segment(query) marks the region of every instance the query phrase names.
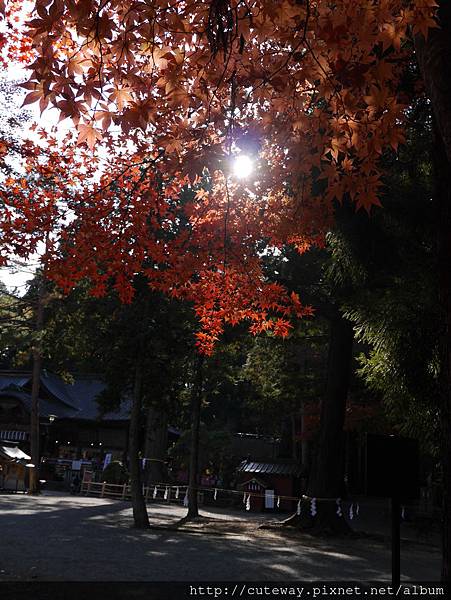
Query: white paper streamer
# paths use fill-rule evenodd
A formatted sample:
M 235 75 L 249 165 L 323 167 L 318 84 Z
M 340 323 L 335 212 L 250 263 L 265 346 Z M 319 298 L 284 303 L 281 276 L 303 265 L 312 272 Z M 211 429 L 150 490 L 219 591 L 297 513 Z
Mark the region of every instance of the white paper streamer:
M 312 516 L 315 516 L 317 513 L 316 498 L 312 498 L 311 503 L 311 511 L 310 511 Z
M 164 496 L 164 500 L 168 500 L 169 489 L 167 486 L 165 489 Z
M 280 505 L 280 496 L 278 496 L 277 502 L 277 506 L 279 509 Z
M 175 499 L 178 499 L 179 497 L 179 488 L 177 485 L 175 493 Z
M 403 505 L 401 508 L 401 519 L 404 520 L 405 520 L 405 508 Z
M 246 493 L 244 493 L 243 496 L 243 504 L 247 503 L 246 502 Z
M 153 492 L 153 499 L 156 499 L 158 491 L 157 488 L 157 486 L 155 486 Z
M 188 490 L 187 488 L 186 492 L 183 502 L 183 506 L 186 507 L 188 507 Z
M 355 512 L 355 516 L 358 516 L 359 514 L 359 512 L 360 508 L 358 502 L 356 505 Z
M 341 503 L 341 499 L 339 498 L 336 499 L 337 508 L 336 513 L 338 517 L 341 517 L 343 515 L 342 510 Z
M 214 499 L 216 502 L 217 498 L 217 490 L 215 487 L 214 494 Z
M 298 517 L 301 513 L 301 500 L 299 500 L 297 504 L 297 510 L 296 510 Z
M 246 506 L 246 510 L 249 511 L 250 511 L 251 507 L 250 498 L 251 500 L 251 496 L 250 493 L 247 497 Z
M 351 521 L 354 517 L 354 507 L 353 502 L 350 506 L 349 511 L 349 517 Z

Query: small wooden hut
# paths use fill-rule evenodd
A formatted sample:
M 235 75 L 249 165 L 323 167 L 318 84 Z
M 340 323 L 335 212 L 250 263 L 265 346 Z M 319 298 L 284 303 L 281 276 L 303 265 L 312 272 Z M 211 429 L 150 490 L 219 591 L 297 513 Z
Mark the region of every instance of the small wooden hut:
M 28 472 L 27 465 L 32 458 L 17 447 L 18 446 L 0 445 L 0 490 L 19 492 L 17 491 L 25 492 L 28 486 Z
M 251 495 L 250 510 L 255 511 L 271 510 L 290 511 L 295 509 L 297 500 L 295 500 L 301 492 L 301 483 L 302 467 L 297 463 L 293 461 L 257 462 L 250 460 L 244 460 L 239 466 L 237 471 L 237 488 L 243 492 Z

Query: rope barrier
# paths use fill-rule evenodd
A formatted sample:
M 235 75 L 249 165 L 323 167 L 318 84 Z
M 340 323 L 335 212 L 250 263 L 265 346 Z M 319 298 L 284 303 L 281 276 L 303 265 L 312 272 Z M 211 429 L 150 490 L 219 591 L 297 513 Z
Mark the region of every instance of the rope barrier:
M 233 490 L 225 488 L 214 487 L 201 487 L 199 486 L 195 488 L 198 492 L 208 493 L 212 493 L 213 499 L 217 500 L 219 493 L 226 494 L 235 495 L 243 497 L 243 494 L 252 498 L 258 498 L 265 499 L 266 494 L 244 490 Z M 301 501 L 310 502 L 313 500 L 317 503 L 320 502 L 330 502 L 337 503 L 337 500 L 356 504 L 359 502 L 353 499 L 343 500 L 342 498 L 332 497 L 314 497 L 303 494 L 299 496 L 289 496 L 281 494 L 274 494 L 274 499 L 287 500 L 295 502 Z M 160 491 L 164 491 L 166 487 L 172 488 L 188 489 L 189 485 L 170 485 L 159 483 L 153 485 Z M 381 504 L 372 503 L 370 504 L 364 503 L 368 506 L 379 507 Z M 410 505 L 405 505 L 406 507 Z
M 274 507 L 280 508 L 281 501 L 290 501 L 296 504 L 296 512 L 300 516 L 302 503 L 310 503 L 310 515 L 315 516 L 318 511 L 318 503 L 333 502 L 337 507 L 336 512 L 337 516 L 342 517 L 344 513 L 343 502 L 349 504 L 348 513 L 351 520 L 359 516 L 360 510 L 359 500 L 351 499 L 345 500 L 335 497 L 314 497 L 303 494 L 299 496 L 291 496 L 280 494 L 273 494 Z M 189 486 L 184 484 L 173 485 L 164 483 L 158 483 L 143 487 L 144 495 L 148 498 L 153 487 L 152 500 L 159 500 L 158 496 L 168 502 L 175 499 L 183 502 L 187 507 Z M 263 499 L 267 498 L 266 494 L 244 490 L 233 490 L 225 488 L 199 486 L 194 489 L 199 493 L 211 494 L 213 500 L 217 501 L 220 495 L 242 497 L 242 502 L 246 510 L 251 510 L 251 499 Z M 116 487 L 123 489 L 125 485 L 82 481 L 81 492 L 86 491 L 86 487 L 96 486 L 112 488 Z M 405 519 L 405 511 L 417 507 L 412 504 L 403 504 L 402 509 L 402 518 Z M 365 508 L 380 508 L 382 503 L 365 502 Z M 430 513 L 416 511 L 416 516 L 430 516 Z

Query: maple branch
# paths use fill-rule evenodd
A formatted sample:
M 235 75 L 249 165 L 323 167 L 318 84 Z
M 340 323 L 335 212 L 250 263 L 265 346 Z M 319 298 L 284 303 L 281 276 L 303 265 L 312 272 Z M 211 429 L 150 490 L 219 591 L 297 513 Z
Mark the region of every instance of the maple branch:
M 311 11 L 310 0 L 306 0 L 306 15 L 304 24 L 303 35 L 303 39 L 306 39 L 307 29 L 310 18 Z
M 207 107 L 206 116 L 206 125 L 210 124 L 211 118 L 211 109 L 214 98 L 220 102 L 221 101 L 217 94 L 221 86 L 227 72 L 231 57 L 232 57 L 232 52 L 233 48 L 231 46 L 221 74 L 219 79 L 211 93 L 211 98 L 208 103 Z M 206 128 L 201 137 L 200 140 L 201 142 L 206 133 Z
M 90 200 L 102 193 L 104 191 L 108 189 L 114 184 L 130 170 L 134 167 L 149 164 L 149 166 L 154 165 L 165 153 L 164 149 L 161 149 L 156 157 L 152 158 L 144 159 L 141 161 L 129 164 L 121 171 L 114 177 L 105 184 L 97 188 L 90 194 L 83 199 L 85 200 Z
M 246 101 L 249 99 L 251 93 L 255 91 L 267 83 L 268 83 L 281 71 L 287 67 L 294 55 L 301 46 L 306 41 L 307 37 L 307 29 L 310 18 L 311 10 L 310 4 L 310 0 L 306 0 L 306 15 L 304 23 L 303 34 L 299 42 L 295 46 L 289 53 L 288 56 L 282 65 L 281 65 L 272 73 L 267 77 L 262 80 L 261 83 L 254 87 L 248 94 Z
M 104 88 L 103 79 L 103 66 L 104 62 L 103 55 L 103 49 L 102 42 L 100 38 L 100 32 L 99 28 L 100 24 L 100 12 L 103 8 L 101 6 L 97 12 L 96 19 L 96 35 L 95 39 L 97 39 L 99 46 L 100 59 L 98 71 L 98 75 L 100 86 L 100 94 L 103 95 L 103 86 Z M 97 98 L 97 100 L 92 110 L 93 114 L 92 113 L 91 121 L 95 121 L 95 114 L 101 98 Z M 106 0 L 103 6 L 106 6 L 110 0 Z
M 230 196 L 228 184 L 227 177 L 225 177 L 226 200 L 226 208 L 224 216 L 224 232 L 223 243 L 224 249 L 223 247 L 224 254 L 223 259 L 224 273 L 227 265 L 227 232 L 229 215 L 230 207 Z
M 145 179 L 148 174 L 148 172 L 150 165 L 143 170 L 138 180 L 134 182 L 133 187 L 128 191 L 127 196 L 127 203 L 125 209 L 126 210 L 122 210 L 120 206 L 117 209 L 118 212 L 122 212 L 122 227 L 121 234 L 118 239 L 121 239 L 125 231 L 125 216 L 129 208 L 132 197 L 134 193 L 138 188 L 139 186 Z

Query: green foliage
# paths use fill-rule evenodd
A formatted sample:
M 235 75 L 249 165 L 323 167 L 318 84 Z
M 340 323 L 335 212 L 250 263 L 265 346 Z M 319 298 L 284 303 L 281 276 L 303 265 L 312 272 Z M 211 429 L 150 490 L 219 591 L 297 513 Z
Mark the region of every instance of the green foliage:
M 110 484 L 123 484 L 128 482 L 129 478 L 129 474 L 127 470 L 124 466 L 120 461 L 113 461 L 107 465 L 102 474 L 103 481 Z
M 249 404 L 258 415 L 264 415 L 270 427 L 265 429 L 269 433 L 280 434 L 283 426 L 282 420 L 288 415 L 298 413 L 302 406 L 311 402 L 317 403 L 324 390 L 327 352 L 327 325 L 321 319 L 300 323 L 288 340 L 281 340 L 272 336 L 261 336 L 255 340 L 248 354 L 242 373 L 243 379 L 252 385 L 254 392 L 249 398 Z
M 114 292 L 101 299 L 91 297 L 86 286 L 81 285 L 68 296 L 59 298 L 49 310 L 46 328 L 47 345 L 53 347 L 51 367 L 61 373 L 81 371 L 100 373 L 108 386 L 98 399 L 101 409 L 107 411 L 118 408 L 121 398 L 132 393 L 136 368 L 139 363 L 143 376 L 143 400 L 145 406 L 153 406 L 169 413 L 176 412 L 177 394 L 186 381 L 184 364 L 194 347 L 194 322 L 190 307 L 168 299 L 150 290 L 144 278 L 135 278 L 135 299 L 129 304 L 122 304 Z
M 428 107 L 420 104 L 412 116 L 415 120 L 409 132 L 408 143 L 401 149 L 397 158 L 388 158 L 384 209 L 373 214 L 365 241 L 366 251 L 359 254 L 364 266 L 366 284 L 345 305 L 347 317 L 355 323 L 356 337 L 362 345 L 358 373 L 369 390 L 384 401 L 389 417 L 400 433 L 420 439 L 424 447 L 433 453 L 437 448 L 438 416 L 438 383 L 439 371 L 438 342 L 441 324 L 439 318 L 434 229 L 434 214 L 431 208 L 430 120 Z
M 227 485 L 231 480 L 237 465 L 237 459 L 232 452 L 232 436 L 230 431 L 213 429 L 205 423 L 201 425 L 199 439 L 199 460 L 200 472 L 203 474 L 215 475 L 221 479 Z M 191 440 L 191 432 L 187 430 L 183 432 L 178 441 L 170 451 L 170 456 L 174 472 L 175 470 L 188 468 L 189 451 Z
M 1 285 L 0 288 L 0 364 L 3 369 L 21 368 L 29 362 L 32 343 L 35 338 L 33 331 L 34 305 L 30 298 L 21 298 L 8 291 L 5 286 Z

